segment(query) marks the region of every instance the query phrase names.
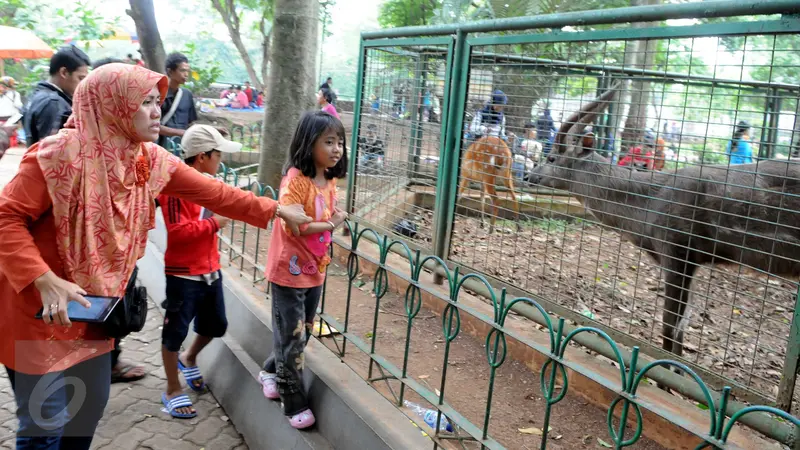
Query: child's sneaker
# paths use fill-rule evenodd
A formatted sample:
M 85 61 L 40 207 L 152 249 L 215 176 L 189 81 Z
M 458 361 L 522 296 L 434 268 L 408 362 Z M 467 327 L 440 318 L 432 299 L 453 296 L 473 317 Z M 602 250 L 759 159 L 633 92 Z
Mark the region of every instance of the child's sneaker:
M 262 386 L 263 394 L 267 399 L 276 400 L 280 398 L 277 385 L 276 378 L 275 374 L 268 373 L 262 370 L 259 374 L 259 380 Z
M 309 408 L 293 416 L 289 417 L 290 424 L 293 428 L 298 429 L 303 429 L 311 427 L 315 424 L 315 417 Z

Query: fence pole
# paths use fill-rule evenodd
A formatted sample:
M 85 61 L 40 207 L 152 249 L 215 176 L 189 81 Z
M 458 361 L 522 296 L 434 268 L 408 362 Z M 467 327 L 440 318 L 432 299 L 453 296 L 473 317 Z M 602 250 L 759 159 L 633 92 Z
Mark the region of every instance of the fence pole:
M 800 357 L 800 305 L 800 286 L 798 286 L 798 291 L 796 295 L 796 302 L 791 326 L 789 334 L 789 339 L 780 383 L 776 401 L 776 407 L 787 412 L 791 413 L 791 408 Z
M 408 179 L 413 179 L 418 172 L 419 166 L 422 137 L 423 107 L 422 100 L 422 95 L 425 77 L 425 69 L 427 64 L 425 54 L 420 54 L 416 59 L 414 92 L 413 90 L 412 98 L 418 102 L 412 115 L 411 134 L 409 145 L 407 175 Z
M 777 148 L 779 121 L 782 103 L 782 98 L 777 88 L 773 88 L 769 90 L 772 93 L 770 114 L 768 135 L 769 151 L 766 157 L 769 158 L 774 158 Z
M 460 30 L 456 34 L 455 48 L 451 63 L 451 84 L 450 84 L 446 131 L 444 136 L 445 144 L 439 161 L 434 214 L 433 245 L 434 255 L 446 261 L 449 255 L 450 234 L 455 206 L 460 144 L 462 133 L 463 112 L 467 88 L 468 68 L 469 59 L 466 53 L 466 33 Z M 444 280 L 441 276 L 436 275 L 433 280 L 438 284 L 442 284 Z
M 357 81 L 355 96 L 353 116 L 353 124 L 351 140 L 351 151 L 348 172 L 348 185 L 346 203 L 346 210 L 349 214 L 353 214 L 353 204 L 355 195 L 356 181 L 356 171 L 358 155 L 358 149 L 357 147 L 359 132 L 364 84 L 366 58 L 364 53 L 366 52 L 363 37 L 360 42 L 359 51 Z M 345 236 L 348 230 L 345 226 Z

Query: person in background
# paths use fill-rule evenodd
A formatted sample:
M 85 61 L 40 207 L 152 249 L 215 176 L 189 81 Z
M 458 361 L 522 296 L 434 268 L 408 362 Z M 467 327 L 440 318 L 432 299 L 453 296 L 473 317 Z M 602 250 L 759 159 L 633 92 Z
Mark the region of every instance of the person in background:
M 264 106 L 264 95 L 263 91 L 259 91 L 257 97 L 256 106 L 260 108 Z
M 336 99 L 337 97 L 335 92 L 332 86 L 333 85 L 332 78 L 333 77 L 328 77 L 325 81 L 320 87 L 319 89 L 327 89 L 330 91 L 331 97 L 330 103 L 334 105 L 335 105 Z
M 244 85 L 245 85 L 243 91 L 247 98 L 247 103 L 250 107 L 254 106 L 255 102 L 255 92 L 252 88 L 249 81 L 245 81 Z
M 11 117 L 20 113 L 23 107 L 20 94 L 16 89 L 16 80 L 9 76 L 3 76 L 0 80 L 0 121 L 4 121 Z
M 221 337 L 226 333 L 227 325 L 219 258 L 217 233 L 229 223 L 231 219 L 211 213 L 193 202 L 162 194 L 159 199 L 167 230 L 167 247 L 164 257 L 166 280 L 165 316 L 162 331 L 162 357 L 167 380 L 166 390 L 160 400 L 173 418 L 194 418 L 197 414 L 190 399 L 183 391 L 178 376 L 178 370 L 182 373 L 189 388 L 196 392 L 204 392 L 205 384 L 196 362 L 197 355 L 215 338 Z M 241 150 L 242 144 L 226 140 L 214 127 L 198 124 L 189 128 L 182 139 L 184 163 L 201 173 L 213 176 L 217 173 L 223 152 L 232 154 Z M 187 336 L 192 320 L 197 335 L 187 350 L 179 354 L 181 347 Z
M 23 125 L 27 141 L 27 146 L 31 146 L 46 137 L 54 134 L 64 127 L 65 123 L 72 113 L 72 96 L 80 82 L 87 76 L 91 63 L 89 57 L 77 47 L 71 45 L 62 48 L 51 57 L 49 70 L 50 76 L 48 80 L 37 84 L 24 109 Z
M 229 95 L 234 92 L 235 88 L 235 86 L 234 85 L 230 85 L 230 87 L 223 90 L 220 94 L 220 99 L 228 99 Z
M 85 295 L 121 297 L 134 271 L 137 258 L 144 253 L 148 231 L 155 226 L 153 199 L 161 193 L 188 200 L 227 216 L 265 229 L 276 216 L 294 229 L 310 221 L 300 205 L 280 204 L 268 197 L 260 197 L 202 175 L 154 143 L 160 130 L 160 98 L 167 94 L 168 82 L 165 76 L 134 65 L 109 64 L 91 72 L 75 91 L 75 111 L 63 130 L 29 149 L 23 158 L 16 176 L 4 187 L 0 199 L 0 305 L 0 364 L 5 366 L 16 403 L 17 449 L 90 450 L 96 427 L 102 417 L 110 392 L 111 366 L 108 354 L 114 346 L 104 326 L 69 320 L 68 302 L 76 302 L 84 308 L 92 305 Z
M 188 58 L 184 55 L 176 52 L 169 55 L 166 60 L 166 75 L 169 80 L 169 90 L 161 106 L 161 122 L 160 137 L 158 143 L 161 147 L 166 147 L 166 140 L 171 137 L 182 137 L 186 131 L 198 118 L 192 93 L 181 86 L 187 82 L 191 73 L 191 69 Z
M 548 154 L 551 150 L 554 139 L 554 134 L 557 130 L 549 108 L 545 108 L 536 122 L 536 126 L 537 138 L 542 145 L 543 154 Z
M 120 358 L 122 351 L 120 347 L 121 339 L 114 339 L 114 347 L 111 352 L 111 383 L 132 382 L 144 378 L 147 374 L 146 368 L 140 365 L 136 365 L 132 363 L 126 362 Z M 100 60 L 95 61 L 93 65 L 93 71 L 105 65 L 115 63 L 124 63 L 124 61 L 114 58 L 105 58 Z
M 21 114 L 23 106 L 19 92 L 16 89 L 16 80 L 9 76 L 3 76 L 0 80 L 0 122 L 5 123 L 9 119 L 16 116 L 17 118 L 15 123 L 6 127 L 10 147 L 16 147 L 18 143 L 17 132 L 19 125 L 19 115 Z
M 333 100 L 331 90 L 323 88 L 318 91 L 317 96 L 317 101 L 322 111 L 326 112 L 339 119 L 339 115 L 335 107 L 332 103 Z
M 325 82 L 320 85 L 319 89 L 331 89 L 332 81 L 332 77 L 328 77 L 325 81 Z
M 727 143 L 726 152 L 730 161 L 730 165 L 749 164 L 754 162 L 754 158 L 750 135 L 750 125 L 745 121 L 740 121 L 736 127 L 731 140 Z
M 504 92 L 500 90 L 495 90 L 492 95 L 490 101 L 486 103 L 484 107 L 476 113 L 471 124 L 469 129 L 472 139 L 476 140 L 483 136 L 495 136 L 507 140 L 506 129 L 506 120 L 504 114 L 504 109 L 509 99 Z
M 235 86 L 235 97 L 231 103 L 229 107 L 236 109 L 246 109 L 250 107 L 250 104 L 246 95 L 240 86 Z
M 144 67 L 146 68 L 146 65 L 143 59 L 144 57 L 141 49 L 140 47 L 137 51 L 140 57 L 135 60 L 137 66 Z
M 327 268 L 331 261 L 329 254 L 333 231 L 347 220 L 347 214 L 336 207 L 336 180 L 345 177 L 347 169 L 347 156 L 345 128 L 338 119 L 324 112 L 307 112 L 301 118 L 291 144 L 285 174 L 280 185 L 280 205 L 302 203 L 307 215 L 313 219 L 311 223 L 298 227 L 274 225 L 268 252 L 265 274 L 270 283 L 273 321 L 273 352 L 265 363 L 259 377 L 265 398 L 282 401 L 283 410 L 293 428 L 304 429 L 316 423 L 303 385 L 304 349 L 309 339 Z
M 368 124 L 366 127 L 366 136 L 358 138 L 358 144 L 360 155 L 359 168 L 365 168 L 378 167 L 382 166 L 383 160 L 385 156 L 385 144 L 378 136 L 376 124 Z

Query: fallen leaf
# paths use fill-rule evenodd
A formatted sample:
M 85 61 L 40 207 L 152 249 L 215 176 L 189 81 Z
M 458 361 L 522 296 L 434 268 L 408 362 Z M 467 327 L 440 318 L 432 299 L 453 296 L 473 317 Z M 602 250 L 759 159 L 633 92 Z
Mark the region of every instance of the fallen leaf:
M 429 375 L 420 375 L 418 378 L 422 380 L 429 378 Z
M 530 428 L 526 428 L 518 429 L 519 432 L 525 434 L 531 434 L 539 436 L 543 436 L 543 430 L 542 430 L 538 428 L 532 427 Z
M 150 414 L 148 414 L 143 415 L 147 418 L 151 418 L 154 416 Z
M 597 438 L 597 442 L 603 447 L 608 448 L 612 448 L 613 446 L 605 441 L 599 438 Z
M 561 435 L 557 435 L 553 437 L 553 440 L 560 440 L 563 436 Z
M 584 445 L 587 445 L 591 440 L 592 436 L 588 435 L 584 435 L 582 439 Z

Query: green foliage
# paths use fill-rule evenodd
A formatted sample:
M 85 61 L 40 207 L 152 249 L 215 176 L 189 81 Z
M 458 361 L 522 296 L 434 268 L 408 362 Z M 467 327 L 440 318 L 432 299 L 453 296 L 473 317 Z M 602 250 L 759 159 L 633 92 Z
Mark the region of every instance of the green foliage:
M 207 53 L 204 53 L 205 57 L 202 57 L 199 52 L 199 47 L 194 43 L 190 42 L 180 51 L 188 58 L 191 63 L 192 73 L 186 86 L 195 93 L 199 93 L 207 89 L 210 85 L 218 80 L 222 73 L 222 69 L 219 63 L 215 60 L 208 57 Z
M 428 25 L 431 24 L 431 20 L 441 8 L 441 4 L 434 0 L 389 0 L 381 5 L 378 20 L 380 26 L 384 28 L 410 26 Z
M 329 25 L 331 24 L 332 16 L 332 10 L 336 3 L 335 0 L 320 0 L 320 12 L 319 14 L 322 25 L 323 37 L 324 38 L 332 36 Z

